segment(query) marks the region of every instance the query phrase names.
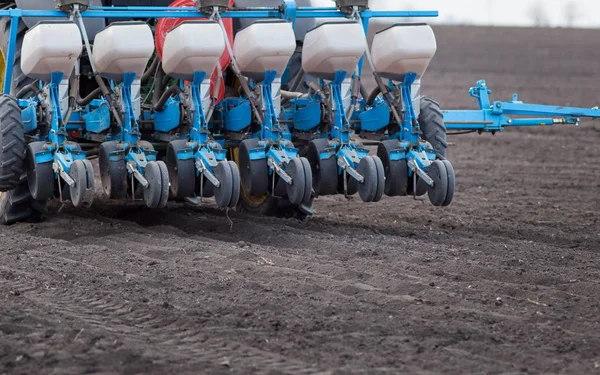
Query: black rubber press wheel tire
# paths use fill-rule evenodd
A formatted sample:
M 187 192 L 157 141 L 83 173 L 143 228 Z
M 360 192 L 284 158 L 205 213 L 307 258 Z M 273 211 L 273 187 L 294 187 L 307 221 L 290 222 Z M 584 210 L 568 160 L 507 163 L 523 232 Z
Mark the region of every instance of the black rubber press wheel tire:
M 186 140 L 175 140 L 170 142 L 167 146 L 166 160 L 165 160 L 169 174 L 170 192 L 173 197 L 178 200 L 193 196 L 196 188 L 196 171 L 193 158 L 185 160 L 178 159 L 177 152 L 180 150 L 188 147 Z
M 259 140 L 254 138 L 242 141 L 239 147 L 239 171 L 241 179 L 241 183 L 246 193 L 251 196 L 261 196 L 267 193 L 269 185 L 269 170 L 266 159 L 252 160 L 250 158 L 250 151 L 255 148 L 259 147 Z
M 310 164 L 312 172 L 312 180 L 313 188 L 317 196 L 334 195 L 337 193 L 338 183 L 338 173 L 337 160 L 335 156 L 332 156 L 328 159 L 321 159 L 319 154 L 329 147 L 329 141 L 326 139 L 315 139 L 309 143 L 307 154 L 306 156 Z
M 127 193 L 128 177 L 125 160 L 110 160 L 110 153 L 120 150 L 117 142 L 105 142 L 100 145 L 99 150 L 99 167 L 102 185 L 104 193 L 109 199 L 120 199 L 125 198 Z

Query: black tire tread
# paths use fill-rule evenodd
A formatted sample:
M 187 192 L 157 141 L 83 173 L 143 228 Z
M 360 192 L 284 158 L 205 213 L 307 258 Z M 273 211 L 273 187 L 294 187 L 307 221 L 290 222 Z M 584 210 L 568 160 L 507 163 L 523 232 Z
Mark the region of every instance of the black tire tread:
M 428 96 L 422 96 L 420 102 L 420 112 L 418 119 L 423 135 L 423 139 L 430 143 L 437 152 L 444 158 L 446 158 L 447 152 L 447 135 L 443 115 L 440 104 L 432 97 Z
M 25 144 L 24 137 L 22 137 L 23 141 L 22 146 L 23 151 L 21 162 L 21 171 L 18 182 L 15 187 L 1 194 L 0 199 L 0 225 L 10 225 L 19 222 L 37 222 L 42 221 L 47 211 L 47 202 L 34 200 L 30 192 L 25 171 Z M 24 36 L 28 28 L 21 18 L 19 23 L 11 87 L 10 93 L 14 95 L 23 87 L 33 82 L 33 80 L 25 75 L 21 68 L 21 48 Z M 7 56 L 10 27 L 10 17 L 2 17 L 0 20 L 0 49 L 4 56 Z M 19 109 L 17 118 L 20 126 L 20 130 L 15 128 L 18 134 L 23 132 Z M 2 6 L 7 6 L 13 3 L 13 1 L 1 1 Z M 17 102 L 13 98 L 11 108 L 18 108 Z M 3 151 L 6 145 L 3 138 L 2 147 Z M 16 135 L 17 139 L 21 139 L 20 135 Z M 13 145 L 13 150 L 16 145 Z
M 0 195 L 0 225 L 11 225 L 20 222 L 37 222 L 42 221 L 47 210 L 47 203 L 33 200 L 30 193 L 26 175 L 21 176 L 19 184 L 13 189 Z
M 15 99 L 7 95 L 0 94 L 0 191 L 5 192 L 14 188 L 19 182 L 20 176 L 25 172 L 25 152 L 26 146 L 21 118 L 21 111 Z

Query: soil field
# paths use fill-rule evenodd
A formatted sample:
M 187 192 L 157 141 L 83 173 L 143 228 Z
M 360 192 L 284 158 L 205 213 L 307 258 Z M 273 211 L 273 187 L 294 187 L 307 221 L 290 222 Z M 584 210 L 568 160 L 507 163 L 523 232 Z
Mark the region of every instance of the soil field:
M 315 217 L 303 222 L 219 211 L 211 203 L 202 208 L 173 204 L 161 212 L 99 200 L 90 212 L 52 205 L 53 215 L 41 224 L 20 224 L 0 229 L 0 373 L 35 374 L 125 373 L 129 374 L 374 373 L 548 373 L 593 374 L 600 370 L 600 123 L 586 120 L 581 127 L 518 129 L 495 135 L 452 136 L 449 157 L 456 169 L 457 191 L 453 205 L 443 210 L 410 198 L 388 198 L 371 205 L 341 197 L 318 199 Z M 600 103 L 600 31 L 546 30 L 437 27 L 439 49 L 422 91 L 438 98 L 445 108 L 474 108 L 476 101 L 468 96 L 468 88 L 485 77 L 496 99 L 509 100 L 513 91 L 519 92 L 523 101 L 591 107 Z

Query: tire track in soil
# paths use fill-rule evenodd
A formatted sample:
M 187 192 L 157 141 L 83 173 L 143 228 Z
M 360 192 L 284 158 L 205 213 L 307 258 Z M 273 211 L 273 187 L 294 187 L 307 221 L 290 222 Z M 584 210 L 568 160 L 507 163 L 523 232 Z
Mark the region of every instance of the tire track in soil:
M 179 361 L 185 362 L 187 368 L 191 369 L 199 366 L 217 362 L 222 362 L 235 353 L 234 365 L 239 361 L 246 368 L 250 369 L 265 366 L 272 370 L 287 373 L 315 373 L 315 369 L 305 363 L 289 360 L 281 356 L 218 337 L 209 337 L 204 330 L 200 330 L 188 320 L 165 314 L 150 313 L 145 309 L 137 309 L 127 302 L 112 300 L 96 294 L 92 296 L 80 289 L 51 287 L 41 290 L 34 280 L 35 275 L 23 273 L 19 275 L 30 279 L 13 282 L 0 279 L 0 286 L 4 289 L 17 290 L 27 301 L 33 311 L 37 307 L 50 310 L 64 318 L 71 320 L 71 324 L 77 323 L 85 328 L 106 331 L 125 345 L 135 347 L 144 347 L 144 356 L 153 361 L 164 359 L 165 352 L 168 352 L 168 361 L 175 363 Z M 4 266 L 0 268 L 6 272 L 16 273 L 14 269 L 8 271 Z
M 123 248 L 125 249 L 129 249 L 126 251 L 131 252 L 130 246 L 133 246 L 137 244 L 138 237 L 142 235 L 141 233 L 136 233 L 132 236 L 134 237 L 127 240 L 131 243 L 128 245 L 124 245 Z M 237 260 L 241 260 L 247 262 L 256 259 L 256 257 L 251 254 L 248 257 L 247 251 L 242 251 L 241 254 L 241 259 L 238 255 Z M 340 269 L 338 270 L 332 270 L 331 266 L 326 264 L 325 268 L 330 270 L 328 271 L 333 274 L 337 274 L 336 276 L 337 278 L 341 272 L 343 274 L 344 268 L 340 267 Z M 466 314 L 471 313 L 476 313 L 480 310 L 475 309 L 467 310 L 468 309 L 461 310 L 460 308 L 456 308 L 456 309 L 451 310 L 455 312 L 460 312 L 461 311 Z M 494 314 L 484 313 L 484 315 L 489 315 L 493 316 L 491 318 L 496 318 L 506 319 L 510 318 L 501 314 Z M 362 273 L 357 273 L 354 275 L 350 273 L 346 272 L 346 276 L 352 283 L 352 279 L 357 277 Z M 145 232 L 143 231 L 148 231 L 149 233 L 153 233 L 155 228 L 156 227 L 152 227 L 148 228 L 141 228 L 140 231 Z M 382 299 L 379 295 L 372 299 L 374 300 L 368 301 L 372 304 L 376 304 L 378 300 Z M 75 240 L 70 240 L 76 243 L 81 242 L 86 242 L 85 238 L 79 238 Z M 325 241 L 319 238 L 314 240 L 319 243 L 323 242 L 327 243 L 328 242 L 334 242 L 336 241 L 325 240 Z M 111 234 L 111 236 L 107 236 L 102 238 L 104 240 L 115 242 L 114 241 Z M 279 279 L 284 279 L 284 276 L 289 276 L 287 275 L 281 275 L 281 272 L 274 272 L 274 276 L 275 275 L 279 274 Z M 322 280 L 318 280 L 313 283 L 314 284 L 319 285 L 323 285 Z M 402 287 L 403 284 L 400 284 L 400 289 L 405 289 L 403 290 L 410 289 L 410 288 L 405 285 Z M 346 292 L 357 294 L 355 289 L 354 292 L 351 287 L 350 290 L 346 290 Z M 343 248 L 338 250 L 338 251 L 342 251 L 346 252 L 347 250 L 348 249 Z M 466 332 L 469 332 L 469 326 L 465 326 Z M 122 233 L 122 235 L 127 235 L 131 236 L 131 233 Z M 275 280 L 272 280 L 276 285 L 278 280 L 276 278 Z M 364 235 L 365 239 L 371 238 L 367 235 Z M 390 301 L 381 301 L 384 303 L 390 303 Z M 355 236 L 358 237 L 363 237 L 363 236 L 359 234 Z M 418 281 L 422 281 L 422 279 L 417 277 L 413 277 L 420 280 Z M 257 276 L 255 275 L 248 275 L 251 277 Z M 399 305 L 403 304 L 402 300 L 398 305 Z M 170 244 L 171 240 L 166 241 Z M 222 254 L 221 253 L 222 257 L 227 254 Z M 172 257 L 170 257 L 171 261 L 173 261 Z M 131 259 L 127 259 L 127 261 L 131 261 Z M 279 259 L 275 259 L 276 263 Z M 284 281 L 281 285 L 285 285 Z M 348 301 L 352 300 L 348 297 Z M 298 277 L 291 277 L 293 279 Z M 394 241 L 391 241 L 392 245 Z M 416 298 L 412 298 L 413 301 Z M 439 297 L 435 299 L 439 300 Z M 343 277 L 342 275 L 342 280 L 344 277 L 344 275 Z M 347 262 L 346 260 L 346 264 L 347 266 Z M 364 271 L 362 274 L 364 275 Z M 263 285 L 267 285 L 269 284 L 265 284 Z M 519 320 L 518 318 L 515 320 Z M 488 319 L 490 319 L 490 318 L 489 316 Z M 223 251 L 223 249 L 220 250 Z M 348 266 L 345 267 L 348 268 Z M 364 276 L 361 277 L 364 278 Z M 273 256 L 272 254 L 271 257 Z

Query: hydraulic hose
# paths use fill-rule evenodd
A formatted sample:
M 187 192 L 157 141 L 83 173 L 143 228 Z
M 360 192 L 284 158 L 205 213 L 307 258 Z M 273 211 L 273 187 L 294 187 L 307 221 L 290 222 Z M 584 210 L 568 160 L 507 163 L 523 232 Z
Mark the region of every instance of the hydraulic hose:
M 141 80 L 141 84 L 143 85 L 153 76 L 154 76 L 157 70 L 160 60 L 157 55 L 152 63 L 144 73 L 142 76 Z
M 98 87 L 85 97 L 80 99 L 79 95 L 77 96 L 76 103 L 80 106 L 85 106 L 89 104 L 95 99 L 102 95 L 102 88 Z
M 103 96 L 108 100 L 110 109 L 113 114 L 113 116 L 117 123 L 120 128 L 123 124 L 122 123 L 121 116 L 114 104 L 112 96 L 112 92 L 106 85 L 104 81 L 101 76 L 96 72 L 94 76 Z
M 181 94 L 181 90 L 177 85 L 173 85 L 167 89 L 159 99 L 156 104 L 153 105 L 153 110 L 156 111 L 162 111 L 164 108 L 164 106 L 169 98 L 173 95 L 177 95 Z
M 152 100 L 153 107 L 154 106 L 159 102 L 163 91 L 162 85 L 163 85 L 164 74 L 165 75 L 164 71 L 162 68 L 162 63 L 161 61 L 157 67 L 157 68 L 155 76 L 155 82 Z
M 70 85 L 68 101 L 68 109 L 63 119 L 63 124 L 68 124 L 74 108 L 79 91 L 80 73 L 80 63 L 78 59 L 75 64 L 74 71 L 74 76 L 70 79 L 69 83 Z
M 39 81 L 37 80 L 23 87 L 16 93 L 15 97 L 19 99 L 22 99 L 25 95 L 26 94 L 31 92 L 34 93 L 38 91 L 39 91 L 38 84 L 39 86 Z
M 377 86 L 366 99 L 366 104 L 370 106 L 372 105 L 377 97 L 381 92 L 381 88 L 378 86 Z
M 322 102 L 327 108 L 329 105 L 329 104 L 327 100 L 328 99 L 326 94 L 323 91 L 319 85 L 315 82 L 309 82 L 308 84 L 309 88 L 316 92 L 322 99 L 324 101 Z
M 362 83 L 362 81 L 361 80 L 360 87 L 360 93 L 362 98 L 366 100 L 368 100 L 367 99 L 369 95 L 365 87 Z

